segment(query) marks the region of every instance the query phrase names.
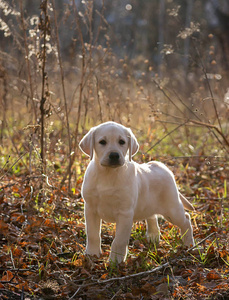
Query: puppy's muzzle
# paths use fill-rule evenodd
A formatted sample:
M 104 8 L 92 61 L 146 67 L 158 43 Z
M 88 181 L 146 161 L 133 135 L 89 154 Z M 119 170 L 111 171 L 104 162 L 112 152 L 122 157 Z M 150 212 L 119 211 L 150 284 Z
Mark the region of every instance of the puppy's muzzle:
M 122 166 L 124 162 L 123 161 L 122 157 L 121 157 L 120 153 L 116 152 L 110 152 L 105 160 L 103 160 L 101 164 L 104 166 L 106 166 L 114 168 Z

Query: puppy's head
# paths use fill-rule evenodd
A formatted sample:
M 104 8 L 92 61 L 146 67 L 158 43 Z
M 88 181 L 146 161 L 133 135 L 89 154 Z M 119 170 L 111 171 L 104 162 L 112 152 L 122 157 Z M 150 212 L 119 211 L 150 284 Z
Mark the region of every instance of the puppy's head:
M 93 158 L 100 163 L 100 165 L 107 167 L 111 167 L 115 168 L 124 165 L 126 159 L 128 159 L 128 157 L 131 162 L 132 155 L 133 157 L 138 150 L 139 146 L 137 141 L 134 135 L 131 130 L 117 123 L 113 122 L 107 122 L 92 128 L 84 137 L 80 142 L 79 146 L 82 151 L 93 159 Z

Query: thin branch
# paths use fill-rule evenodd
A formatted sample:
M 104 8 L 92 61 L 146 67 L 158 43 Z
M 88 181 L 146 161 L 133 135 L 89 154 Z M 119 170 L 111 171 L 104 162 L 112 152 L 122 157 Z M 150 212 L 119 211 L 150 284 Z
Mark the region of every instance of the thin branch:
M 222 127 L 219 116 L 215 101 L 214 97 L 210 84 L 207 74 L 207 72 L 202 59 L 200 54 L 199 51 L 198 47 L 197 47 L 195 42 L 193 39 L 193 43 L 195 47 L 197 53 L 200 60 L 201 66 L 202 66 L 202 70 L 204 74 L 208 87 L 211 97 L 211 98 L 213 105 L 216 116 L 221 132 L 222 132 Z
M 88 284 L 82 285 L 81 285 L 70 299 L 74 299 L 73 296 L 75 297 L 79 292 L 81 290 L 87 287 L 99 284 L 106 284 L 110 282 L 120 281 L 127 280 L 133 278 L 139 277 L 158 272 L 165 268 L 169 266 L 171 264 L 168 262 L 160 266 L 150 270 L 133 274 L 124 276 L 122 277 L 116 277 L 105 280 L 97 280 L 94 282 Z M 177 261 L 177 259 L 175 259 L 171 262 L 173 262 Z
M 189 122 L 200 125 L 201 126 L 202 126 L 214 129 L 222 138 L 224 142 L 227 146 L 228 148 L 229 146 L 229 140 L 227 138 L 219 128 L 215 125 L 202 122 L 195 120 L 190 119 L 188 122 Z
M 198 247 L 196 246 L 198 246 L 204 242 L 209 238 L 214 235 L 216 236 L 216 232 L 212 232 L 212 233 L 203 239 L 195 245 L 187 250 L 187 252 L 188 252 L 196 248 Z
M 15 162 L 15 163 L 12 164 L 8 169 L 0 178 L 1 181 L 5 175 L 13 168 L 22 157 L 28 153 L 28 151 L 27 151 L 21 155 Z
M 29 52 L 27 39 L 25 22 L 24 19 L 24 12 L 22 0 L 20 0 L 20 10 L 21 22 L 23 31 L 23 35 L 25 48 L 25 58 L 27 65 L 28 76 L 29 82 L 30 91 L 30 95 L 32 103 L 32 105 L 34 113 L 34 119 L 36 123 L 37 118 L 37 114 L 35 105 L 34 100 L 34 95 L 32 79 L 31 73 L 31 69 L 29 57 Z
M 45 88 L 45 84 L 47 77 L 47 75 L 45 71 L 46 69 L 46 44 L 47 28 L 48 24 L 47 5 L 47 0 L 43 0 L 41 4 L 41 15 L 44 14 L 44 21 L 41 16 L 40 19 L 41 24 L 40 25 L 43 31 L 43 38 L 44 42 L 43 46 L 42 63 L 42 87 L 40 104 L 41 122 L 41 135 L 40 139 L 41 153 L 40 152 L 41 160 L 41 167 L 42 171 L 41 173 L 45 172 L 45 157 L 44 141 L 45 135 L 44 131 L 45 123 L 44 125 L 45 119 L 44 120 L 45 114 L 45 110 L 44 106 L 46 101 Z
M 153 81 L 158 89 L 162 92 L 165 97 L 169 100 L 169 102 L 173 104 L 173 106 L 175 106 L 178 111 L 182 113 L 183 116 L 183 112 L 175 103 L 170 97 L 170 95 L 169 97 L 165 91 L 155 79 L 153 79 Z
M 61 77 L 62 89 L 63 94 L 65 111 L 66 117 L 66 121 L 68 137 L 68 144 L 69 148 L 68 155 L 70 162 L 69 161 L 68 172 L 69 176 L 68 185 L 68 192 L 70 192 L 71 174 L 71 159 L 72 145 L 71 138 L 69 121 L 68 110 L 67 100 L 65 87 L 64 72 L 63 68 L 61 55 L 60 48 L 60 43 L 58 31 L 57 21 L 55 5 L 55 1 L 53 0 L 52 1 L 53 11 L 55 26 L 56 41 L 58 57 L 59 64 Z
M 100 281 L 102 280 L 98 280 L 97 283 L 102 284 L 114 281 L 128 280 L 129 279 L 139 277 L 158 272 L 165 268 L 167 268 L 170 264 L 170 262 L 168 262 L 167 262 L 155 268 L 150 270 L 137 273 L 128 275 L 122 277 L 118 277 L 112 278 L 106 280 Z M 172 263 L 178 260 L 176 259 L 175 259 L 171 261 L 171 263 Z
M 178 260 L 178 258 L 174 259 L 170 262 L 167 262 L 155 268 L 150 270 L 137 273 L 128 275 L 121 277 L 115 277 L 105 280 L 95 280 L 95 282 L 90 283 L 83 285 L 80 286 L 74 294 L 75 297 L 79 292 L 81 290 L 87 287 L 99 284 L 106 284 L 112 282 L 119 281 L 123 281 L 138 277 L 143 277 L 148 275 L 151 274 L 159 272 L 164 269 L 170 266 L 170 264 L 176 263 Z M 184 261 L 191 259 L 188 257 L 186 257 L 181 259 Z M 71 298 L 69 299 L 73 299 L 75 298 Z
M 8 157 L 5 163 L 1 169 L 0 170 L 1 173 L 3 173 L 5 168 L 9 162 L 10 156 L 9 154 Z
M 80 24 L 79 17 L 79 13 L 74 0 L 73 3 L 73 7 L 75 15 L 76 22 L 78 34 L 79 34 L 79 38 L 81 45 L 81 57 L 82 55 L 81 62 L 82 60 L 81 67 L 81 75 L 79 87 L 79 95 L 78 110 L 76 120 L 76 126 L 74 136 L 74 142 L 72 148 L 74 150 L 73 153 L 70 153 L 69 160 L 68 170 L 67 171 L 63 177 L 62 182 L 61 180 L 60 186 L 62 186 L 66 180 L 67 176 L 71 177 L 71 169 L 73 164 L 75 160 L 76 154 L 77 141 L 79 129 L 80 118 L 83 99 L 83 95 L 84 85 L 86 81 L 85 77 L 86 73 L 85 58 L 86 52 L 84 42 L 83 35 Z
M 144 153 L 148 153 L 150 151 L 162 141 L 167 137 L 177 130 L 178 129 L 188 123 L 188 121 L 185 122 L 181 124 L 180 124 L 172 130 L 169 132 L 158 141 L 151 147 Z

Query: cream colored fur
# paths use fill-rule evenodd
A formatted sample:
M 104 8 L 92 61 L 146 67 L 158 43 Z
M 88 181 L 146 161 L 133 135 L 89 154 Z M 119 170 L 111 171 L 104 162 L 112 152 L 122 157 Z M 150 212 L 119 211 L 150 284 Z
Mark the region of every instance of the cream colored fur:
M 153 161 L 146 164 L 139 164 L 133 161 L 132 157 L 138 150 L 138 143 L 131 130 L 115 122 L 106 122 L 90 130 L 81 141 L 79 146 L 83 152 L 90 156 L 91 160 L 86 171 L 82 187 L 82 194 L 85 201 L 85 215 L 87 239 L 86 253 L 90 255 L 95 255 L 99 257 L 101 253 L 101 220 L 116 223 L 116 235 L 111 247 L 110 260 L 119 263 L 126 259 L 128 244 L 131 232 L 133 222 L 145 219 L 147 226 L 147 239 L 151 242 L 159 242 L 160 236 L 160 232 L 157 220 L 157 215 L 161 215 L 170 222 L 180 228 L 184 243 L 187 246 L 194 245 L 193 232 L 189 214 L 184 211 L 184 207 L 191 210 L 194 208 L 189 201 L 182 195 L 178 191 L 173 174 L 165 165 L 159 162 Z

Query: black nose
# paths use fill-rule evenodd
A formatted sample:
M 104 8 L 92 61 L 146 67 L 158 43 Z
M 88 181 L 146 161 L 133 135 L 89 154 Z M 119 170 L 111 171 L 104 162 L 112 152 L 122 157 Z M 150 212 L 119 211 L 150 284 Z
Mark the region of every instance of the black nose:
M 115 152 L 111 152 L 109 155 L 109 158 L 111 162 L 118 162 L 118 161 L 120 157 L 119 153 Z

